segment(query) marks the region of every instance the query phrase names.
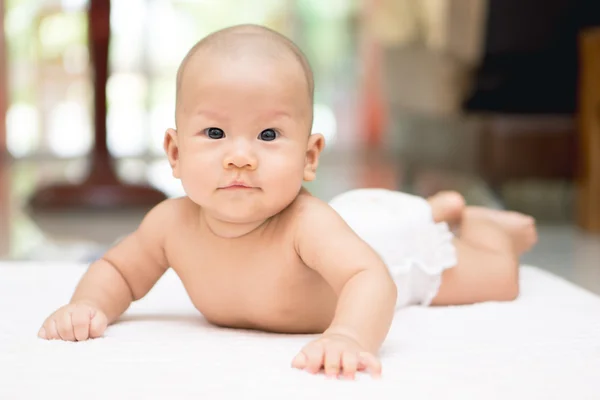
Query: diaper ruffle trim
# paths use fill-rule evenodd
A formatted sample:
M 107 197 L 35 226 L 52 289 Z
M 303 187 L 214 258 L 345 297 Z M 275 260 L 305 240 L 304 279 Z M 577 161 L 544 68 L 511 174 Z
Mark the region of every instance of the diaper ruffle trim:
M 445 270 L 456 266 L 457 262 L 457 258 L 456 249 L 453 240 L 454 236 L 446 223 L 436 223 L 428 226 L 419 232 L 415 232 L 410 243 L 403 243 L 403 246 L 413 246 L 413 256 L 406 258 L 402 265 L 392 267 L 390 272 L 394 275 L 407 275 L 414 276 L 416 269 L 428 276 L 431 283 L 425 287 L 427 291 L 419 296 L 420 300 L 419 304 L 423 306 L 429 306 L 437 294 L 441 285 L 442 279 L 442 274 Z

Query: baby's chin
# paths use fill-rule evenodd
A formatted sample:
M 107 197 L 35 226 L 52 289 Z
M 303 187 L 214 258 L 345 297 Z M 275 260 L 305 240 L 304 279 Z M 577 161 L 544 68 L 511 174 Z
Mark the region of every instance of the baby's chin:
M 266 206 L 258 207 L 249 204 L 245 206 L 241 204 L 233 205 L 234 204 L 229 205 L 219 204 L 217 207 L 206 205 L 202 208 L 204 213 L 212 219 L 217 220 L 220 222 L 229 224 L 244 225 L 260 224 L 266 220 L 276 215 L 281 211 L 279 208 L 265 207 Z
M 290 194 L 288 195 L 278 192 L 276 197 L 270 196 L 263 192 L 256 196 L 219 196 L 197 199 L 190 195 L 189 198 L 200 207 L 203 213 L 211 219 L 216 220 L 223 223 L 244 225 L 261 224 L 265 221 L 279 214 L 293 202 L 297 194 Z
M 210 215 L 215 219 L 228 224 L 244 225 L 259 224 L 275 215 L 275 213 L 255 213 L 251 214 L 241 213 L 226 213 L 220 212 Z

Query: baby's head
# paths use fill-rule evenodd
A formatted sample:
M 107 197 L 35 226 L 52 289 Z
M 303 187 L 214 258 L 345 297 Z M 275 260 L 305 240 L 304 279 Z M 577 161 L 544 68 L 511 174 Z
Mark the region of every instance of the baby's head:
M 195 45 L 184 59 L 177 74 L 176 129 L 168 129 L 164 144 L 175 177 L 180 179 L 188 197 L 214 218 L 230 223 L 251 224 L 266 220 L 284 209 L 295 199 L 305 181 L 314 180 L 320 152 L 325 144 L 320 134 L 311 134 L 314 85 L 312 71 L 302 52 L 287 38 L 266 28 L 252 25 L 243 25 L 229 28 L 213 33 Z

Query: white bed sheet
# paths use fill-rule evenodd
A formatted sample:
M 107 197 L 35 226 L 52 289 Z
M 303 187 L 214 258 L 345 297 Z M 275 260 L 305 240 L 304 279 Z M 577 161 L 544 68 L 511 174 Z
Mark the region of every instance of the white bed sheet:
M 344 399 L 600 399 L 600 298 L 555 276 L 533 267 L 522 267 L 522 294 L 517 301 L 510 303 L 490 303 L 458 307 L 432 308 L 411 307 L 398 312 L 388 338 L 381 351 L 384 373 L 380 381 L 361 374 L 356 382 L 329 380 L 322 375 L 314 376 L 290 368 L 291 359 L 312 336 L 279 335 L 222 329 L 211 326 L 195 311 L 175 274 L 169 271 L 146 297 L 132 306 L 119 323 L 109 327 L 104 338 L 80 343 L 38 340 L 35 335 L 43 319 L 52 311 L 67 301 L 86 266 L 33 263 L 0 263 L 0 399 L 93 399 L 167 399 L 205 398 Z

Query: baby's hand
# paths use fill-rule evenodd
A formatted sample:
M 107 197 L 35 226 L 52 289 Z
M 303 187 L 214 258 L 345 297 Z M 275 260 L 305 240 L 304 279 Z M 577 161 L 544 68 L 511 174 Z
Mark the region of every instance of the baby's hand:
M 101 336 L 104 332 L 107 326 L 107 317 L 103 312 L 90 305 L 82 303 L 66 305 L 60 308 L 47 318 L 39 332 L 38 337 L 49 340 L 54 339 L 69 341 L 83 341 L 89 338 L 96 338 Z
M 298 369 L 303 369 L 313 374 L 318 372 L 323 368 L 327 376 L 336 377 L 342 372 L 344 378 L 354 379 L 356 371 L 362 371 L 369 369 L 372 375 L 378 377 L 381 373 L 381 363 L 374 355 L 364 350 L 360 344 L 353 339 L 347 336 L 339 334 L 324 334 L 318 339 L 306 345 L 294 359 L 291 366 Z

